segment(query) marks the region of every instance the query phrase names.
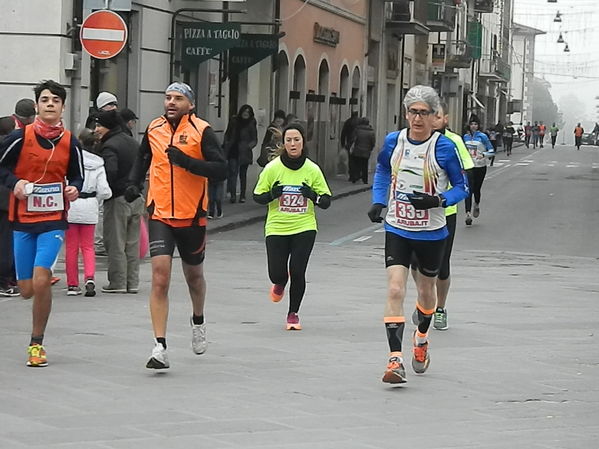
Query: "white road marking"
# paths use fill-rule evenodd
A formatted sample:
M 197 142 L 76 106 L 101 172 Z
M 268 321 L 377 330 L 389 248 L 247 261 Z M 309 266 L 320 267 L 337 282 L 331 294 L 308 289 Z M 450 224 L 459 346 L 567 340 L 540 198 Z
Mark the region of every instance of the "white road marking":
M 353 240 L 355 242 L 362 242 L 367 240 L 371 238 L 373 236 L 371 235 L 366 235 L 361 237 L 360 237 Z
M 369 227 L 353 233 L 340 238 L 330 243 L 331 246 L 339 246 L 348 241 L 353 240 L 361 236 L 368 234 L 370 234 L 377 229 L 382 228 L 383 224 L 374 224 Z

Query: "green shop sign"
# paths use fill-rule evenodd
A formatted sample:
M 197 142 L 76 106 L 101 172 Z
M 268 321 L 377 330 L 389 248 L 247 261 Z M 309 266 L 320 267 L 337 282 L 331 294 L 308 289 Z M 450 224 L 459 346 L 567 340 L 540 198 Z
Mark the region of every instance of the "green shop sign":
M 190 69 L 205 61 L 215 57 L 226 50 L 239 45 L 241 36 L 239 24 L 217 23 L 183 22 L 179 24 L 181 28 L 180 41 L 181 39 L 181 55 L 182 65 L 186 68 Z
M 241 34 L 240 42 L 229 50 L 229 63 L 228 72 L 229 76 L 241 73 L 246 69 L 268 57 L 278 53 L 279 45 L 277 35 L 269 34 L 244 34 Z

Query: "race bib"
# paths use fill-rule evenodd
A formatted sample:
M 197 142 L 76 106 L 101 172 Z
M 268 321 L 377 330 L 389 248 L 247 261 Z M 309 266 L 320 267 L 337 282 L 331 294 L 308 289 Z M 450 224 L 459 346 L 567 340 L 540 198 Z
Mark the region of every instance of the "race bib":
M 398 224 L 416 228 L 425 227 L 429 225 L 430 221 L 429 210 L 416 210 L 409 200 L 396 199 L 395 204 L 395 217 Z M 403 198 L 406 194 L 400 194 L 395 197 Z
M 52 183 L 50 184 L 34 184 L 33 191 L 27 198 L 27 212 L 52 212 L 64 210 L 63 183 Z
M 282 195 L 279 198 L 279 212 L 300 214 L 301 213 L 306 213 L 308 209 L 308 203 L 307 199 L 299 192 L 300 186 L 284 186 Z

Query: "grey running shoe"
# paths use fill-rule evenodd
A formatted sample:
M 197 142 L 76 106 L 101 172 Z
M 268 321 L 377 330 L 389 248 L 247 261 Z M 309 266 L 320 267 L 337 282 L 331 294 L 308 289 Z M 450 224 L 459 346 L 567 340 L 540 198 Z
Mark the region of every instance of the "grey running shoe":
M 77 296 L 82 294 L 80 287 L 76 286 L 69 286 L 67 289 L 67 296 Z
M 105 286 L 103 286 L 101 290 L 103 293 L 118 294 L 122 294 L 127 293 L 127 290 L 124 288 L 116 288 L 109 285 Z
M 476 204 L 475 202 L 473 210 L 473 214 L 472 214 L 474 218 L 478 218 L 480 214 L 480 206 L 477 202 Z
M 406 377 L 405 369 L 403 365 L 398 357 L 391 357 L 388 362 L 387 369 L 384 374 L 382 380 L 385 383 L 389 383 L 394 384 L 403 383 L 407 382 Z
M 470 212 L 467 212 L 465 222 L 468 226 L 472 225 L 472 216 Z
M 156 343 L 155 347 L 153 348 L 151 356 L 146 365 L 146 368 L 151 369 L 168 369 L 170 366 L 168 359 L 167 352 L 161 343 Z
M 205 353 L 207 349 L 206 323 L 200 325 L 196 325 L 193 323 L 193 319 L 190 320 L 192 331 L 192 340 L 191 344 L 193 352 L 198 355 Z
M 434 329 L 439 330 L 446 330 L 448 329 L 447 318 L 447 313 L 445 309 L 438 308 L 435 312 L 434 314 L 433 325 Z
M 419 309 L 415 308 L 413 313 L 412 314 L 411 319 L 413 324 L 417 326 L 419 323 L 419 319 L 418 310 Z
M 412 367 L 415 373 L 422 374 L 426 372 L 430 363 L 430 357 L 428 353 L 428 342 L 421 344 L 417 344 L 415 339 L 416 331 L 414 331 L 413 338 L 413 350 Z

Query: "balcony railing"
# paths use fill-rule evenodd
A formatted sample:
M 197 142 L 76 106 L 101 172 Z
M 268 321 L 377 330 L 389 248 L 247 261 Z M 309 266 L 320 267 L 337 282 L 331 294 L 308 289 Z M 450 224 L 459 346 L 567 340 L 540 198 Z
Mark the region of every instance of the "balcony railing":
M 427 35 L 430 30 L 425 24 L 426 20 L 426 9 L 423 14 L 422 3 L 415 7 L 415 2 L 408 0 L 395 0 L 385 2 L 385 12 L 386 28 L 398 34 L 423 35 Z
M 474 10 L 475 12 L 486 13 L 492 13 L 494 8 L 494 1 L 492 0 L 474 0 Z
M 446 63 L 446 68 L 470 68 L 473 59 L 470 45 L 466 41 L 458 40 L 460 41 L 455 41 L 449 45 L 448 57 Z
M 483 57 L 480 62 L 480 76 L 487 79 L 492 82 L 509 82 L 511 78 L 511 66 L 499 55 L 494 55 L 490 57 Z
M 454 30 L 456 22 L 456 13 L 455 0 L 428 0 L 428 17 L 426 23 L 427 27 L 432 31 L 437 32 L 449 32 Z

